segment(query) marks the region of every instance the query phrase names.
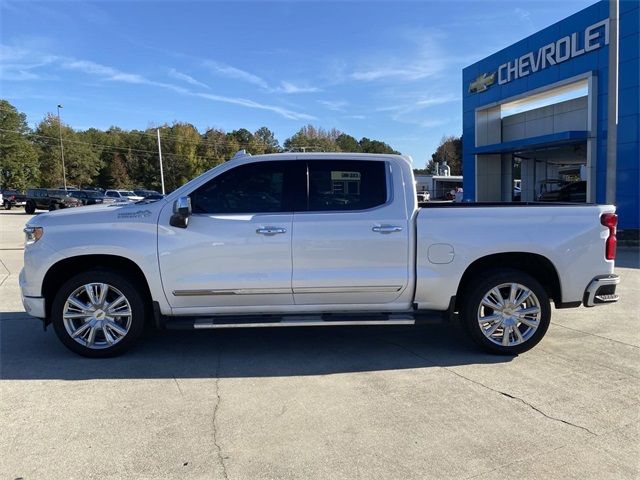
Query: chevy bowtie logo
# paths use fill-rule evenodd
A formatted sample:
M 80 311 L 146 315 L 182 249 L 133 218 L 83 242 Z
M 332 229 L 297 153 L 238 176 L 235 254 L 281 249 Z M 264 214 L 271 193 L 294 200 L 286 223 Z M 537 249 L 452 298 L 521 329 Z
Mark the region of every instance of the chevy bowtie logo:
M 480 75 L 474 80 L 469 84 L 469 93 L 476 93 L 484 91 L 488 89 L 491 85 L 495 83 L 496 77 L 496 71 L 484 73 Z

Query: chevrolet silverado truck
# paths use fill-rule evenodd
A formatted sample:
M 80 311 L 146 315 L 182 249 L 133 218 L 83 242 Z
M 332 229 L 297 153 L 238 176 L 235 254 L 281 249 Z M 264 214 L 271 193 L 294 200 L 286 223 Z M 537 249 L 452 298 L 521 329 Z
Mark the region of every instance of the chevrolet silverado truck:
M 61 342 L 72 351 L 92 358 L 119 354 L 138 340 L 146 321 L 161 328 L 215 329 L 268 327 L 413 324 L 437 316 L 457 319 L 477 345 L 493 353 L 514 355 L 536 346 L 549 327 L 552 309 L 604 304 L 617 301 L 614 267 L 617 217 L 614 206 L 586 204 L 459 203 L 418 205 L 410 158 L 394 155 L 317 153 L 258 155 L 239 154 L 157 201 L 84 207 L 41 214 L 27 221 L 23 268 L 19 280 L 26 312 L 52 325 Z

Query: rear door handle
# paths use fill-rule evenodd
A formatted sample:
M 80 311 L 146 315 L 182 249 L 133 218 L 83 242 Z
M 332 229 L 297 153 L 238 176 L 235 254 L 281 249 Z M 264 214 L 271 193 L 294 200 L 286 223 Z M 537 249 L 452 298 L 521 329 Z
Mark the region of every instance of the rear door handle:
M 274 227 L 268 226 L 270 227 L 262 227 L 257 229 L 256 232 L 257 234 L 266 235 L 270 235 L 283 234 L 287 232 L 286 228 L 280 227 Z
M 380 233 L 388 233 L 399 232 L 403 230 L 403 228 L 399 226 L 389 225 L 379 225 L 381 226 L 376 226 L 372 227 L 372 231 Z

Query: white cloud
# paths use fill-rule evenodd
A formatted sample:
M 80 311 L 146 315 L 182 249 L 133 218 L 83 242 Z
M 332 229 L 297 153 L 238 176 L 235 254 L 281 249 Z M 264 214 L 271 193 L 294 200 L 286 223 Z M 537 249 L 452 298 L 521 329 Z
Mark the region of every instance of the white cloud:
M 259 76 L 226 64 L 210 60 L 205 60 L 202 65 L 207 68 L 215 74 L 228 78 L 235 79 L 256 85 L 267 90 L 268 87 L 267 82 Z
M 444 93 L 440 95 L 430 95 L 422 98 L 418 95 L 414 95 L 413 98 L 404 98 L 402 102 L 397 101 L 391 106 L 377 108 L 376 111 L 381 112 L 392 112 L 397 116 L 430 108 L 431 107 L 459 101 L 460 97 L 456 95 Z
M 123 72 L 117 69 L 90 61 L 72 59 L 66 58 L 60 63 L 60 67 L 64 69 L 76 71 L 91 75 L 98 76 L 105 80 L 125 82 L 125 83 L 142 84 L 149 84 L 151 82 L 140 75 Z
M 183 81 L 192 85 L 201 87 L 206 88 L 210 88 L 209 86 L 197 80 L 191 76 L 187 74 L 180 72 L 173 68 L 171 68 L 168 73 L 169 76 L 175 79 Z
M 274 112 L 286 118 L 294 120 L 312 120 L 316 119 L 315 117 L 307 114 L 293 111 L 277 106 L 259 103 L 249 99 L 234 97 L 228 97 L 219 95 L 203 93 L 192 93 L 192 95 L 214 101 L 239 105 L 250 108 L 265 110 Z
M 280 85 L 281 86 L 274 90 L 281 93 L 291 94 L 302 93 L 311 93 L 320 91 L 320 89 L 316 87 L 304 85 L 296 85 L 292 83 L 285 81 L 281 81 Z
M 441 76 L 446 71 L 452 68 L 459 69 L 460 58 L 451 53 L 446 34 L 437 29 L 431 29 L 427 31 L 407 31 L 402 34 L 406 42 L 404 50 L 404 55 L 400 55 L 396 52 L 386 51 L 377 52 L 366 59 L 360 61 L 360 66 L 347 75 L 348 79 L 365 82 L 383 81 L 410 82 Z
M 137 85 L 147 85 L 165 89 L 184 95 L 208 99 L 214 101 L 273 112 L 285 118 L 293 120 L 314 120 L 315 116 L 287 109 L 279 106 L 260 103 L 250 99 L 196 92 L 175 84 L 155 81 L 136 73 L 124 72 L 114 67 L 97 63 L 89 60 L 38 54 L 27 50 L 10 47 L 0 44 L 0 78 L 8 80 L 16 80 L 37 79 L 37 73 L 32 73 L 27 70 L 18 68 L 19 62 L 28 59 L 40 62 L 31 66 L 34 68 L 47 64 L 66 70 L 78 72 L 96 77 L 101 80 L 127 83 Z M 187 75 L 171 69 L 170 74 L 174 77 L 197 86 L 201 83 Z M 3 64 L 7 59 L 15 62 L 15 64 Z M 245 71 L 244 74 L 252 76 Z M 8 65 L 12 69 L 6 69 Z
M 7 81 L 20 81 L 39 80 L 45 78 L 51 78 L 51 76 L 44 76 L 33 71 L 40 67 L 48 65 L 56 61 L 58 57 L 50 55 L 46 55 L 32 54 L 29 49 L 0 44 L 0 79 Z
M 318 100 L 318 104 L 319 103 L 324 106 L 328 109 L 334 111 L 338 111 L 340 112 L 345 110 L 345 108 L 348 104 L 349 103 L 343 100 Z

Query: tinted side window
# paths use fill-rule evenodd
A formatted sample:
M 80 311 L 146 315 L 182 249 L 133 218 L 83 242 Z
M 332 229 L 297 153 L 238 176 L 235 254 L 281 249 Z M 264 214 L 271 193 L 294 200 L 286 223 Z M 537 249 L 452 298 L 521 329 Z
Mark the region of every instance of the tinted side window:
M 119 197 L 119 194 L 117 192 L 111 191 L 107 191 L 106 194 L 106 196 L 111 197 Z
M 308 165 L 309 171 L 309 188 L 308 211 L 345 210 L 359 210 L 371 208 L 384 204 L 387 200 L 386 163 L 379 161 L 309 161 Z
M 225 214 L 258 213 L 293 212 L 297 205 L 303 204 L 304 190 L 304 166 L 303 162 L 287 161 L 260 162 L 239 166 L 222 174 L 206 183 L 191 194 L 192 208 L 194 213 L 212 213 Z

